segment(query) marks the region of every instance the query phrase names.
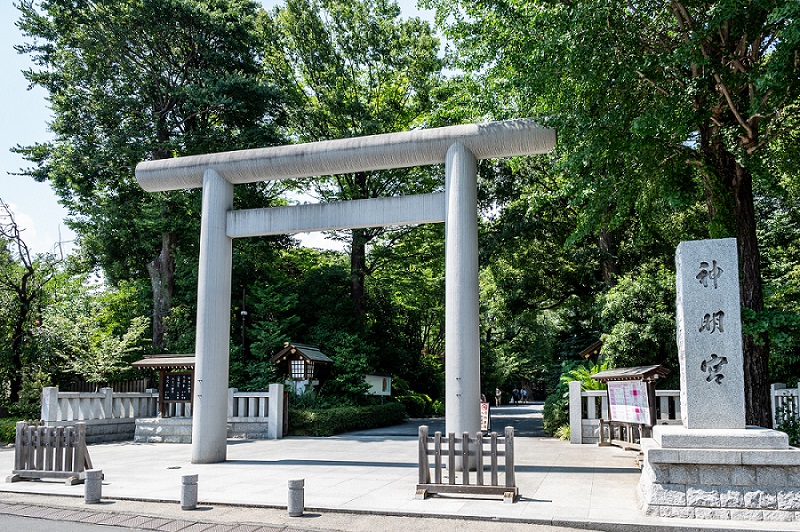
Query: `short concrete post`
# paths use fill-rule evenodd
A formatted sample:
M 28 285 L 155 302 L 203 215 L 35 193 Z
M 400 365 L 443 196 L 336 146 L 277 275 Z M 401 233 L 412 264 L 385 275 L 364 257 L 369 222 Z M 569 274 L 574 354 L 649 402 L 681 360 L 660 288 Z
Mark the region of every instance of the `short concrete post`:
M 786 389 L 786 385 L 783 383 L 774 383 L 770 385 L 771 412 L 772 414 L 772 428 L 775 429 L 781 420 L 778 419 L 777 409 L 779 405 L 779 402 L 777 398 L 778 390 Z
M 582 389 L 580 381 L 571 381 L 569 384 L 569 413 L 570 435 L 570 443 L 575 444 L 583 444 L 582 425 Z
M 180 500 L 182 510 L 193 510 L 197 508 L 198 492 L 198 482 L 199 474 L 195 474 L 191 475 L 182 475 L 181 497 Z
M 101 502 L 102 490 L 102 481 L 103 475 L 102 470 L 97 469 L 85 470 L 85 481 L 84 485 L 85 489 L 85 504 L 95 504 Z
M 304 479 L 296 479 L 294 480 L 289 480 L 288 483 L 289 490 L 288 497 L 288 513 L 290 517 L 298 517 L 303 515 L 304 509 Z

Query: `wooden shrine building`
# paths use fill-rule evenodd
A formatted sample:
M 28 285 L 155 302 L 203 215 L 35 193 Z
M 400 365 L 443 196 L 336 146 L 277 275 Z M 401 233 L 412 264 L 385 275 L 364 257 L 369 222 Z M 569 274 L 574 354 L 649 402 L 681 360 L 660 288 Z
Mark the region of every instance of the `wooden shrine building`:
M 141 369 L 159 371 L 159 399 L 158 410 L 164 418 L 170 417 L 174 414 L 183 418 L 189 410 L 193 399 L 192 389 L 194 378 L 195 355 L 169 354 L 153 355 L 133 363 L 133 367 Z M 182 411 L 184 416 L 180 416 Z

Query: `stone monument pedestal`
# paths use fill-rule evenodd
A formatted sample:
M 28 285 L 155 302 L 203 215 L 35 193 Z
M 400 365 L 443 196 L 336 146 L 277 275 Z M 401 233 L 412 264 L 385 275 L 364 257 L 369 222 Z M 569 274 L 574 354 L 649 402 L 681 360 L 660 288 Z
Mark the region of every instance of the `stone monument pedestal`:
M 800 521 L 800 450 L 789 446 L 787 434 L 758 426 L 741 429 L 690 429 L 674 426 L 653 426 L 653 438 L 641 440 L 644 458 L 639 489 L 640 503 L 648 516 L 761 521 Z

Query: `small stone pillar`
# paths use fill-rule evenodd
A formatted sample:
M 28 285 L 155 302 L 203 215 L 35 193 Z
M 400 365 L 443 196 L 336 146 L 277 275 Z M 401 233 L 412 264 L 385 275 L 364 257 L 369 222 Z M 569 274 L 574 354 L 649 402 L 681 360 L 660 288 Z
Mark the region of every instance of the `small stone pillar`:
M 102 470 L 97 469 L 85 470 L 85 480 L 84 484 L 85 492 L 85 504 L 95 504 L 100 503 L 102 494 L 102 481 L 103 475 Z
M 294 480 L 289 480 L 288 483 L 289 490 L 288 497 L 288 513 L 290 517 L 299 517 L 303 515 L 304 511 L 304 479 L 296 479 Z
M 182 475 L 181 497 L 180 500 L 182 510 L 195 510 L 197 506 L 198 494 L 198 482 L 199 474 L 195 474 L 191 475 Z

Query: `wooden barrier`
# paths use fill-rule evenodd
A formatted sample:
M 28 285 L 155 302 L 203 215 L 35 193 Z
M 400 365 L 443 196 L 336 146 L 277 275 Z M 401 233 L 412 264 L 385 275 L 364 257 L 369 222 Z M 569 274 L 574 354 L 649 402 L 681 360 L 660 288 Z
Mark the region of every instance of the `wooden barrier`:
M 641 446 L 640 442 L 643 437 L 650 437 L 651 429 L 643 424 L 640 424 L 600 419 L 599 424 L 599 446 L 608 446 L 615 445 L 621 447 L 625 450 L 641 450 Z
M 19 421 L 16 425 L 15 456 L 14 468 L 11 475 L 5 481 L 14 482 L 27 479 L 42 479 L 47 478 L 64 479 L 69 486 L 85 481 L 85 471 L 93 468 L 86 444 L 86 423 L 78 423 L 74 426 L 58 427 L 47 427 L 37 422 Z
M 518 488 L 515 484 L 514 463 L 514 431 L 512 427 L 505 427 L 505 435 L 501 437 L 495 432 L 485 436 L 479 432 L 473 438 L 466 432 L 458 439 L 453 432 L 443 439 L 441 432 L 436 432 L 431 438 L 428 434 L 428 426 L 420 426 L 419 431 L 419 483 L 416 489 L 416 499 L 425 499 L 429 494 L 444 493 L 490 495 L 503 496 L 504 502 L 515 503 L 519 495 Z M 499 457 L 504 457 L 503 472 L 505 477 L 502 486 L 499 482 Z M 484 473 L 484 460 L 486 456 L 490 457 L 488 483 Z M 433 456 L 433 480 L 431 476 L 429 456 Z M 471 484 L 470 471 L 475 471 L 475 482 Z M 457 477 L 460 471 L 460 482 Z

